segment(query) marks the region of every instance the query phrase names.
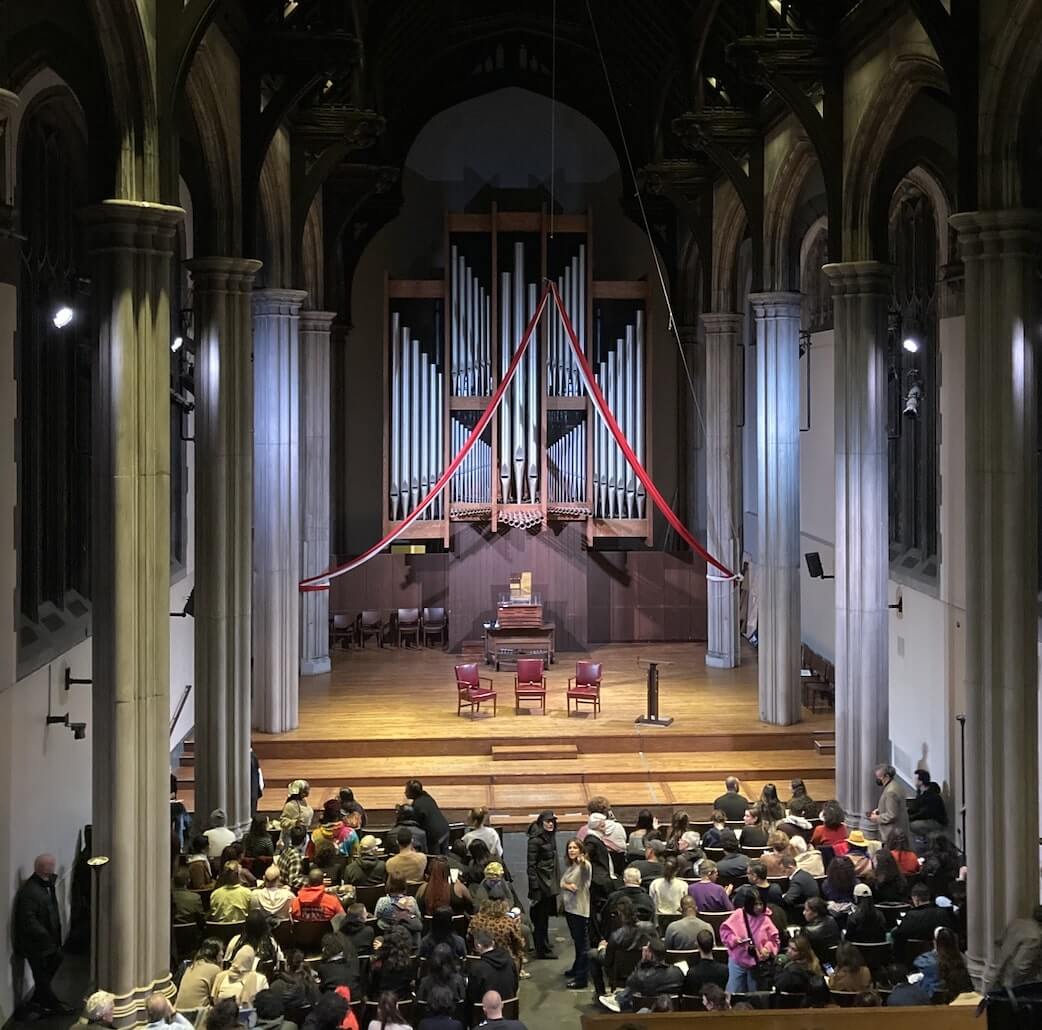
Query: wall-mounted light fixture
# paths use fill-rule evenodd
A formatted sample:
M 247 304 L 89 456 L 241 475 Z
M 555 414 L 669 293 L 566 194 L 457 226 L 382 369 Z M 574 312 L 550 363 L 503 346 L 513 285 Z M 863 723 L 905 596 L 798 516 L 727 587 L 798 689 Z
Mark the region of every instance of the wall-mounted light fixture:
M 64 674 L 64 682 L 65 690 L 69 691 L 72 685 L 89 685 L 93 682 L 91 678 L 77 678 L 72 676 L 70 667 L 66 667 Z
M 189 595 L 181 612 L 170 612 L 170 618 L 181 618 L 194 617 L 194 586 Z
M 61 716 L 48 715 L 46 718 L 46 725 L 64 725 L 73 733 L 74 739 L 79 740 L 85 739 L 86 733 L 86 723 L 82 722 L 71 722 L 69 712 Z

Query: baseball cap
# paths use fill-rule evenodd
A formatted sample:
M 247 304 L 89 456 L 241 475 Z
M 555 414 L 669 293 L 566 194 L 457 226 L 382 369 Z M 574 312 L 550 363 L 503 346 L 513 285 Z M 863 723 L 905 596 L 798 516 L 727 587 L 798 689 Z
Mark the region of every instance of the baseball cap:
M 652 850 L 657 856 L 666 852 L 666 842 L 656 839 L 654 839 L 646 842 L 646 847 Z
M 872 897 L 872 891 L 870 886 L 864 883 L 857 883 L 854 888 L 853 894 L 855 898 L 866 897 Z
M 361 840 L 359 846 L 362 853 L 371 854 L 380 850 L 380 841 L 374 835 L 366 835 Z

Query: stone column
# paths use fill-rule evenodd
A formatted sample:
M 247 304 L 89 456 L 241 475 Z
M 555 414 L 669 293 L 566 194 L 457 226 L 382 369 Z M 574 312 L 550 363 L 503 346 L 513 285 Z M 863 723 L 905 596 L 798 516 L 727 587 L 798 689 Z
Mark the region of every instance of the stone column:
M 184 213 L 178 208 L 146 203 L 110 200 L 85 211 L 97 316 L 98 347 L 94 387 L 93 479 L 93 696 L 92 700 L 93 850 L 111 860 L 99 875 L 97 985 L 116 994 L 117 1027 L 143 1022 L 142 1001 L 154 990 L 170 990 L 169 831 L 169 737 L 170 403 L 169 391 L 171 261 L 175 230 Z
M 327 570 L 330 557 L 330 334 L 336 312 L 306 311 L 301 313 L 300 330 L 302 473 L 301 477 L 303 501 L 301 549 L 301 578 L 317 574 Z M 325 590 L 300 594 L 300 671 L 302 675 L 321 674 L 330 671 L 328 614 L 329 608 L 329 592 Z
M 963 212 L 952 217 L 965 267 L 966 355 L 966 611 L 967 765 L 968 957 L 973 974 L 992 978 L 998 941 L 1011 918 L 1028 916 L 1039 899 L 1038 868 L 1039 832 L 1037 582 L 1038 556 L 1038 436 L 1035 386 L 1039 312 L 1037 271 L 1042 247 L 1042 211 Z M 1002 803 L 1012 783 L 1016 785 L 1016 803 Z
M 834 307 L 836 511 L 835 564 L 836 771 L 838 800 L 853 819 L 876 807 L 879 791 L 874 782 L 874 768 L 889 759 L 887 586 L 889 578 L 887 404 L 887 320 L 892 270 L 889 266 L 872 261 L 825 265 L 824 270 L 832 285 Z
M 301 520 L 299 451 L 300 408 L 299 315 L 306 291 L 267 288 L 253 293 L 254 335 L 254 479 L 253 728 L 274 734 L 295 728 L 298 721 L 300 533 Z
M 739 470 L 739 442 L 735 410 L 736 372 L 738 349 L 743 320 L 740 314 L 708 313 L 702 315 L 705 332 L 706 356 L 706 404 L 707 545 L 709 553 L 733 570 L 738 571 L 740 558 L 737 526 L 741 520 Z M 737 581 L 720 581 L 718 569 L 707 567 L 708 637 L 706 665 L 719 668 L 735 668 L 740 662 L 739 631 L 739 590 Z
M 758 624 L 758 666 L 760 717 L 765 722 L 781 725 L 796 723 L 801 719 L 800 680 L 800 653 L 799 380 L 799 331 L 801 319 L 801 297 L 798 293 L 768 292 L 749 295 L 755 316 L 757 349 L 758 554 L 761 578 Z
M 251 814 L 250 778 L 251 606 L 253 495 L 253 376 L 251 298 L 253 280 L 262 263 L 238 258 L 212 257 L 190 261 L 195 307 L 196 372 L 195 449 L 196 530 L 195 593 L 195 809 L 200 822 L 217 806 L 226 810 L 230 827 L 238 833 L 247 829 Z

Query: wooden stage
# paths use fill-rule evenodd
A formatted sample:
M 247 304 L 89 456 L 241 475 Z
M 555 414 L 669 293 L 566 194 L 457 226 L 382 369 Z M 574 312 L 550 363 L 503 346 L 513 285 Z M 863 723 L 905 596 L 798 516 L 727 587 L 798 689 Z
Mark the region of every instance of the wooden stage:
M 594 649 L 590 656 L 604 664 L 601 714 L 595 719 L 588 708 L 566 717 L 564 692 L 578 655 L 562 653 L 547 674 L 547 715 L 533 708 L 514 713 L 513 671 L 485 669 L 498 693 L 498 715 L 457 716 L 454 666 L 461 658 L 439 649 L 376 647 L 335 652 L 332 673 L 300 680 L 300 728 L 281 735 L 254 734 L 254 745 L 268 786 L 260 809 L 274 812 L 284 799 L 283 785 L 298 776 L 310 780 L 314 805 L 348 785 L 377 821 L 385 825 L 408 777 L 420 778 L 445 810 L 461 815 L 473 805 L 487 805 L 500 824 L 520 825 L 541 808 L 553 807 L 565 826 L 583 820 L 588 797 L 605 794 L 623 819 L 648 806 L 662 819 L 681 807 L 697 818 L 706 818 L 727 774 L 740 775 L 748 792 L 758 794 L 764 782 L 774 781 L 785 799 L 792 776 L 803 776 L 813 797 L 827 799 L 834 795 L 834 755 L 817 753 L 814 740 L 832 740 L 833 715 L 804 712 L 805 722 L 791 727 L 774 727 L 759 722 L 755 651 L 745 649 L 741 668 L 721 671 L 704 666 L 705 645 L 689 643 L 658 644 L 613 644 Z M 654 657 L 674 663 L 660 669 L 660 712 L 675 719 L 669 728 L 635 726 L 646 705 L 646 672 L 637 657 Z M 189 791 L 193 773 L 190 753 L 178 775 Z

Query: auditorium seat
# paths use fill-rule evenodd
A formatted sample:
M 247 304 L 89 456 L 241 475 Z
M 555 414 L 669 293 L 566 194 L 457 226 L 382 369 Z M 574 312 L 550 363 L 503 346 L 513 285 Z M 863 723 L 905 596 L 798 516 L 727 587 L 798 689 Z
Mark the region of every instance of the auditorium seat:
M 420 642 L 420 613 L 418 608 L 398 608 L 396 620 L 397 630 L 397 646 L 402 647 L 406 639 L 411 637 L 418 647 Z
M 445 607 L 424 607 L 422 614 L 422 633 L 425 647 L 431 637 L 437 636 L 441 644 L 447 644 L 447 616 Z
M 359 617 L 358 629 L 360 646 L 364 648 L 367 637 L 375 636 L 380 647 L 384 647 L 385 621 L 381 610 L 363 610 Z
M 595 719 L 600 710 L 601 704 L 600 697 L 602 674 L 602 663 L 589 661 L 576 661 L 576 677 L 569 678 L 566 694 L 566 702 L 567 714 L 571 714 L 571 701 L 575 702 L 577 714 L 581 703 L 587 703 L 593 706 Z
M 330 618 L 330 650 L 334 649 L 339 644 L 345 649 L 349 649 L 355 638 L 355 629 L 352 618 L 349 614 L 341 612 L 332 614 Z
M 480 677 L 478 663 L 466 663 L 455 666 L 458 700 L 457 715 L 460 715 L 464 706 L 468 706 L 472 715 L 475 710 L 479 713 L 481 704 L 487 701 L 491 700 L 493 704 L 493 717 L 496 713 L 497 694 L 492 688 L 492 679 L 488 677 Z M 483 687 L 482 683 L 487 683 L 489 687 Z
M 514 688 L 515 696 L 515 711 L 520 709 L 522 700 L 539 700 L 542 714 L 546 715 L 546 678 L 544 674 L 544 664 L 542 659 L 521 658 L 517 659 Z

